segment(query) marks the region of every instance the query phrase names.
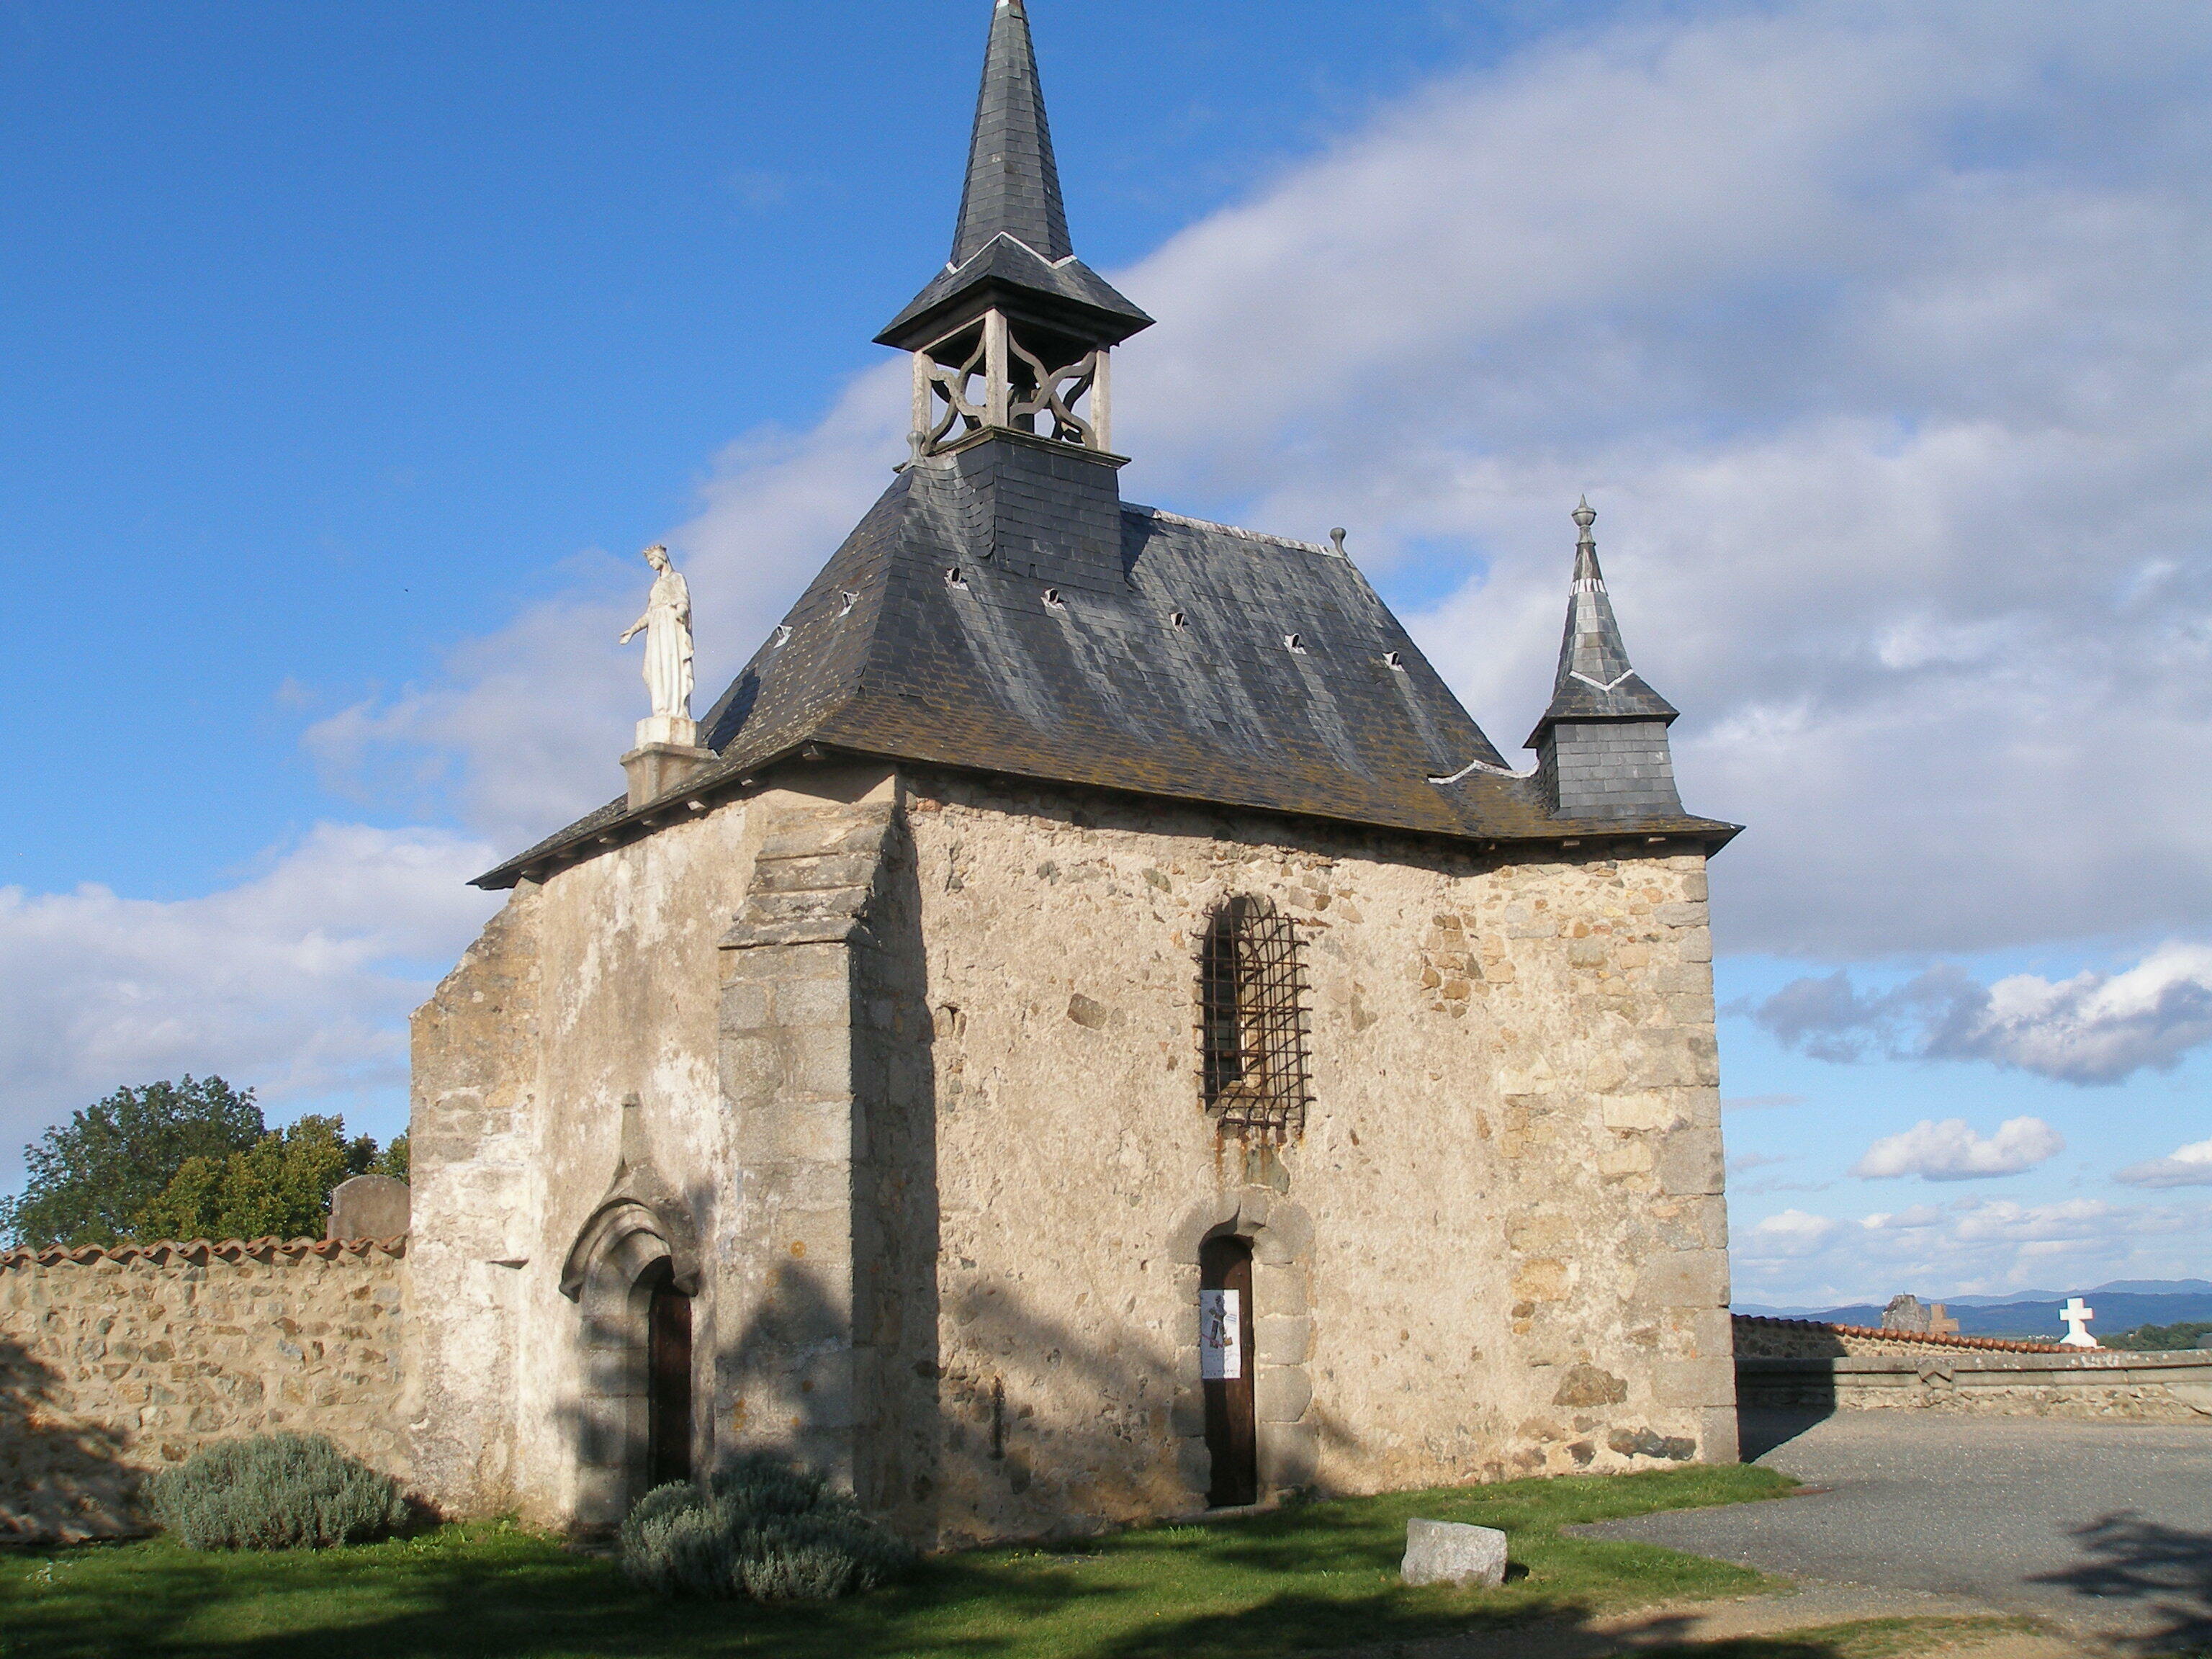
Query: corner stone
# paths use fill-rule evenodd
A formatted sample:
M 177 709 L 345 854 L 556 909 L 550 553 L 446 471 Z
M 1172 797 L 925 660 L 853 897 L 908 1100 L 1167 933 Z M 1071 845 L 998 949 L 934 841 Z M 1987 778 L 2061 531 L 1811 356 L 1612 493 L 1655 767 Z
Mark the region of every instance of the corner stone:
M 1407 1546 L 1401 1567 L 1402 1582 L 1413 1586 L 1441 1583 L 1494 1587 L 1503 1584 L 1507 1561 L 1507 1534 L 1502 1531 L 1478 1526 L 1415 1518 L 1407 1523 Z

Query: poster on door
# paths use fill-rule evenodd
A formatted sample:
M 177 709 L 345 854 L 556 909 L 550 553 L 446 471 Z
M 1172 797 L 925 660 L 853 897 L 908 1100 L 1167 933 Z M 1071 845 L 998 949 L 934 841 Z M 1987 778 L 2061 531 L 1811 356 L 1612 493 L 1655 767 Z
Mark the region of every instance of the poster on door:
M 1235 1290 L 1201 1290 L 1200 1294 L 1200 1363 L 1202 1380 L 1235 1380 L 1242 1377 L 1243 1370 L 1242 1340 L 1241 1293 Z

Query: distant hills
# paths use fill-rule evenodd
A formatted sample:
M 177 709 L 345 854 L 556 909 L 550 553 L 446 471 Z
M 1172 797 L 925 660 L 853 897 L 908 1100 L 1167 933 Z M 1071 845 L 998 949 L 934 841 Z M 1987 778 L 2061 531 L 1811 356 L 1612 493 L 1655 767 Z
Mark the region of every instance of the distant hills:
M 2121 1280 L 2077 1291 L 2019 1291 L 2002 1297 L 1976 1295 L 1949 1297 L 1916 1291 L 1923 1302 L 1943 1302 L 1950 1316 L 1959 1322 L 1960 1334 L 2055 1340 L 2066 1331 L 2057 1311 L 2069 1295 L 2081 1295 L 2094 1311 L 2089 1328 L 2093 1335 L 2115 1336 L 2143 1325 L 2212 1321 L 2212 1281 L 2194 1279 L 2176 1280 Z M 1745 1304 L 1735 1306 L 1737 1313 L 1812 1319 L 1842 1324 L 1880 1326 L 1883 1311 L 1882 1304 L 1856 1304 L 1821 1309 L 1769 1307 Z

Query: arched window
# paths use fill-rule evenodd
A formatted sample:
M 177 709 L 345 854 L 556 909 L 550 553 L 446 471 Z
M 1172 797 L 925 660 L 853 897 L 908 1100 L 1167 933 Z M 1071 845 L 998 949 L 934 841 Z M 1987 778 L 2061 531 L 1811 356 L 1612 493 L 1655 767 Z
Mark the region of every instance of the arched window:
M 1303 976 L 1293 922 L 1264 896 L 1238 896 L 1224 902 L 1207 921 L 1200 954 L 1202 1066 L 1205 1101 L 1224 1130 L 1282 1144 L 1301 1136 L 1309 1098 Z

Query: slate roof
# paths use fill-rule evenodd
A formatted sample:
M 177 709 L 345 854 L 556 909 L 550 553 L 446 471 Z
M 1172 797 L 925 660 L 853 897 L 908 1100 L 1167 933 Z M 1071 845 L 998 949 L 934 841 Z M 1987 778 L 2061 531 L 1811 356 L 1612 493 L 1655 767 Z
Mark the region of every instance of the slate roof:
M 1551 816 L 1532 778 L 1508 774 L 1502 757 L 1352 563 L 1329 548 L 1119 503 L 1111 460 L 1024 434 L 991 433 L 967 449 L 906 470 L 872 507 L 703 720 L 701 740 L 721 757 L 678 792 L 689 799 L 732 785 L 804 746 L 1466 839 L 1556 841 L 1578 833 L 1680 835 L 1717 845 L 1734 827 L 1689 816 L 1581 825 Z M 557 854 L 586 852 L 643 827 L 655 814 L 617 800 L 477 880 L 501 888 Z M 1047 520 L 1010 532 L 1006 511 L 977 510 L 990 501 L 1024 503 Z M 1120 533 L 1094 558 L 1099 511 Z
M 1074 256 L 1024 0 L 1000 0 L 994 8 L 953 247 L 947 264 L 877 337 L 879 343 L 908 349 L 929 344 L 944 328 L 965 319 L 960 314 L 994 302 L 1039 308 L 1104 344 L 1118 343 L 1153 320 Z
M 765 765 L 811 748 L 1482 842 L 1676 835 L 1717 847 L 1735 826 L 1679 814 L 1587 821 L 1553 815 L 1541 781 L 1511 770 L 1353 565 L 1333 549 L 1121 503 L 1116 458 L 1021 432 L 988 428 L 903 470 L 702 722 L 701 740 L 719 756 L 662 803 L 611 803 L 476 881 L 492 889 L 652 830 L 673 807 L 743 786 Z M 1111 345 L 1151 320 L 1073 257 L 1023 0 L 997 0 L 952 262 L 878 339 L 917 349 L 982 304 L 1006 305 Z M 1575 596 L 1552 720 L 1674 716 L 1628 668 L 1589 538 L 1584 504 Z
M 1011 234 L 1048 260 L 1061 259 L 1073 252 L 1024 0 L 1000 0 L 994 8 L 971 140 L 971 154 L 950 264 L 960 266 L 1000 234 Z
M 1100 343 L 1113 345 L 1150 325 L 1153 320 L 1073 255 L 1049 264 L 1021 242 L 1002 234 L 958 266 L 946 266 L 877 337 L 876 343 L 901 349 L 917 349 L 936 338 L 940 328 L 966 309 L 995 301 L 1036 307 L 1041 299 L 1056 319 L 1073 323 Z
M 1552 702 L 1528 739 L 1528 746 L 1536 747 L 1546 728 L 1559 721 L 1627 720 L 1673 722 L 1679 712 L 1645 682 L 1631 665 L 1598 561 L 1592 528 L 1596 516 L 1584 497 L 1573 515 L 1579 530 L 1571 597 Z

